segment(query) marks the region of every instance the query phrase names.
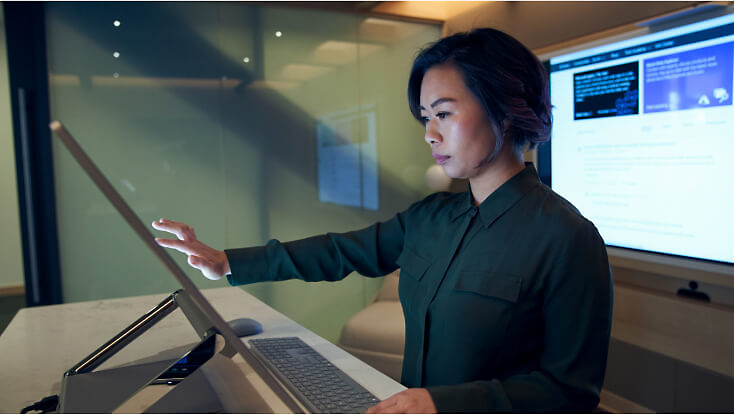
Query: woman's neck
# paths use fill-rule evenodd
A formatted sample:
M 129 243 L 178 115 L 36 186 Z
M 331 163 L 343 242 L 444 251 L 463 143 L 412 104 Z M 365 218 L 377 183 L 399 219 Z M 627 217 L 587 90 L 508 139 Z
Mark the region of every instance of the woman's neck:
M 521 155 L 507 148 L 512 146 L 507 146 L 500 151 L 495 159 L 488 163 L 480 174 L 469 179 L 473 200 L 474 206 L 478 206 L 490 195 L 498 188 L 508 180 L 525 168 L 524 161 Z

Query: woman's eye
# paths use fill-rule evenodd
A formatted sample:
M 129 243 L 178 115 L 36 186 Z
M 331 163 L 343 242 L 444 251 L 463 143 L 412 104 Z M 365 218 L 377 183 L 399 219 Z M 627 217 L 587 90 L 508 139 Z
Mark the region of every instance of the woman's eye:
M 446 118 L 446 117 L 451 114 L 447 112 L 440 112 L 435 115 L 435 117 L 438 119 L 442 120 Z M 421 120 L 425 126 L 430 120 L 430 116 L 422 116 Z

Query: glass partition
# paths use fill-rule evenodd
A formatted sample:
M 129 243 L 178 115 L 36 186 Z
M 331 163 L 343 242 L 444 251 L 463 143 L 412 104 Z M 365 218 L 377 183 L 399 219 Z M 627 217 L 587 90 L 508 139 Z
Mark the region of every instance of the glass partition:
M 145 223 L 163 217 L 190 223 L 201 240 L 219 249 L 261 244 L 272 238 L 291 240 L 329 231 L 348 231 L 388 218 L 429 193 L 423 174 L 433 161 L 423 139 L 422 127 L 410 117 L 405 94 L 410 63 L 420 47 L 440 37 L 438 26 L 316 10 L 263 4 L 215 3 L 104 3 L 48 3 L 46 12 L 51 116 L 63 122 Z M 142 244 L 63 148 L 54 142 L 57 207 L 64 301 L 68 302 L 174 291 L 175 281 Z M 370 300 L 381 281 L 351 276 L 341 282 L 309 284 L 296 281 L 256 284 L 245 289 L 304 325 L 334 342 L 343 323 Z M 206 281 L 177 253 L 178 262 L 202 288 L 224 285 Z

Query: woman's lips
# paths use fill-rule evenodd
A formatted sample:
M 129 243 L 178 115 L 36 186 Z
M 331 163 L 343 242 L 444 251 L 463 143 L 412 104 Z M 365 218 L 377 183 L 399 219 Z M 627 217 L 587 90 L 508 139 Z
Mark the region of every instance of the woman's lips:
M 437 164 L 441 165 L 445 163 L 451 157 L 434 153 L 432 155 L 436 161 Z

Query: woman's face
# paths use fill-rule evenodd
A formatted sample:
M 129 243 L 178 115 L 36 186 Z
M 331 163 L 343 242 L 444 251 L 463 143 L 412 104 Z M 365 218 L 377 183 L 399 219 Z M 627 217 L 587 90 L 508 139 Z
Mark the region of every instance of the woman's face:
M 425 138 L 437 163 L 442 166 L 449 177 L 470 179 L 481 175 L 489 164 L 483 163 L 495 148 L 496 137 L 490 120 L 479 101 L 466 86 L 460 72 L 453 64 L 445 63 L 430 68 L 423 77 L 420 96 L 421 113 L 426 127 Z

